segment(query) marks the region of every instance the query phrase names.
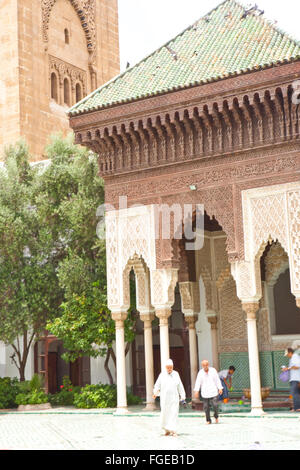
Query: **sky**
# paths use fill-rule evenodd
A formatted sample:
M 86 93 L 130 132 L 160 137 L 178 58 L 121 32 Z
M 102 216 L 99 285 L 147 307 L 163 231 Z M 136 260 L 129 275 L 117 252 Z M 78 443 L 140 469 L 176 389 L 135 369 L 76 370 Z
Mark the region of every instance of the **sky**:
M 223 1 L 224 0 L 118 0 L 119 6 L 120 61 L 121 65 L 121 71 L 125 70 L 128 62 L 132 66 L 176 36 Z M 277 21 L 277 26 L 288 33 L 293 37 L 300 40 L 300 27 L 299 23 L 300 13 L 300 0 L 257 0 L 251 1 L 239 0 L 245 7 L 252 6 L 256 3 L 260 9 L 265 10 L 265 17 L 270 20 Z

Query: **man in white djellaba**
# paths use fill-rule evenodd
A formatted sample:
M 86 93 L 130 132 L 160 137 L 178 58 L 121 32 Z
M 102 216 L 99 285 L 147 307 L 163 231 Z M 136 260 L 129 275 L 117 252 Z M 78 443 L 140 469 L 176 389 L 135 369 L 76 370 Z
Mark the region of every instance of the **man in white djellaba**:
M 153 393 L 154 400 L 160 394 L 161 420 L 161 426 L 165 431 L 165 435 L 177 436 L 177 422 L 179 410 L 179 402 L 185 400 L 186 396 L 185 391 L 178 372 L 173 370 L 173 362 L 170 358 L 166 363 L 154 386 Z

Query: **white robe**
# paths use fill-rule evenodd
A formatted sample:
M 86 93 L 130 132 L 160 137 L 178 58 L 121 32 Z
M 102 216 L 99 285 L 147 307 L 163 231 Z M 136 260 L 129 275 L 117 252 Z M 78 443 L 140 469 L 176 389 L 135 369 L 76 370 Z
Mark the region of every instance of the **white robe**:
M 177 428 L 177 421 L 179 410 L 179 400 L 185 400 L 186 396 L 185 391 L 178 372 L 173 370 L 169 375 L 167 371 L 161 372 L 154 386 L 153 395 L 160 395 L 161 419 L 161 424 L 162 428 L 168 431 L 176 432 Z

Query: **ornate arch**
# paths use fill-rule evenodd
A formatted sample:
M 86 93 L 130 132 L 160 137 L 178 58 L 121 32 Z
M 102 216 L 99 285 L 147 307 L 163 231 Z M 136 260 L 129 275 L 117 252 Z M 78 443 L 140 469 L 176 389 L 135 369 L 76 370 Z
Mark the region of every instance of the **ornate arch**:
M 235 220 L 234 211 L 233 192 L 232 187 L 230 185 L 226 186 L 205 189 L 196 191 L 190 191 L 186 193 L 163 197 L 162 202 L 170 206 L 173 204 L 181 204 L 183 209 L 184 204 L 189 204 L 194 205 L 199 204 L 203 205 L 204 210 L 209 217 L 216 220 L 226 235 L 226 251 L 229 259 L 231 260 L 236 259 L 239 249 L 238 242 L 235 235 Z M 176 255 L 179 260 L 180 257 L 180 253 L 179 249 L 175 250 L 176 243 L 172 243 L 172 248 L 171 257 L 174 259 Z M 161 259 L 164 259 L 164 253 L 161 253 Z M 194 207 L 193 209 L 193 217 L 194 215 Z
M 135 275 L 136 282 L 137 302 L 137 310 L 141 313 L 148 313 L 151 308 L 150 281 L 150 273 L 149 269 L 142 256 L 140 256 L 136 253 L 131 257 L 129 258 L 125 268 L 123 271 L 123 276 L 124 296 L 130 304 L 129 279 L 129 274 L 132 268 Z
M 87 49 L 91 57 L 93 57 L 95 53 L 96 47 L 96 27 L 95 22 L 96 0 L 69 0 L 71 4 L 74 8 L 79 18 L 86 37 Z M 42 10 L 42 26 L 43 40 L 47 43 L 49 38 L 48 37 L 49 24 L 51 12 L 57 0 L 42 0 L 41 4 Z
M 106 212 L 105 217 L 106 232 L 105 233 L 106 243 L 107 265 L 108 301 L 109 308 L 116 308 L 121 305 L 129 305 L 129 271 L 134 267 L 135 272 L 137 269 L 140 280 L 140 287 L 143 283 L 143 276 L 147 277 L 146 287 L 148 292 L 149 288 L 148 274 L 147 270 L 151 272 L 156 266 L 154 230 L 154 221 L 152 215 L 152 207 L 133 207 L 126 210 L 110 210 Z M 140 294 L 145 289 L 140 288 Z M 142 259 L 142 263 L 137 261 Z
M 286 252 L 281 245 L 277 242 L 272 244 L 266 256 L 265 261 L 266 272 L 265 273 L 265 279 L 268 285 L 275 285 L 280 275 L 286 271 L 289 267 L 289 260 L 288 256 Z

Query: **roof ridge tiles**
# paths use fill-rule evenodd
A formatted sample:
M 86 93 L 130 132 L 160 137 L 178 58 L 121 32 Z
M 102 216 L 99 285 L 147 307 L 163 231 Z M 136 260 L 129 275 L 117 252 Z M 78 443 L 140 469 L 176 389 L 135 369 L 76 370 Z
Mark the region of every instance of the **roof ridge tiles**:
M 225 0 L 212 10 L 147 56 L 110 80 L 77 103 L 68 112 L 70 116 L 83 113 L 164 93 L 205 83 L 256 70 L 288 61 L 300 59 L 300 42 L 293 38 L 262 16 L 250 14 L 244 18 L 238 16 L 240 10 L 246 12 L 245 7 L 237 0 Z M 230 27 L 221 28 L 223 19 L 231 19 Z M 234 45 L 235 53 L 231 55 L 222 53 Z M 211 28 L 211 22 L 215 18 L 214 28 Z M 192 31 L 200 33 L 193 36 Z M 163 51 L 168 49 L 168 55 Z M 208 60 L 214 56 L 214 61 Z M 237 23 L 243 19 L 243 23 Z

